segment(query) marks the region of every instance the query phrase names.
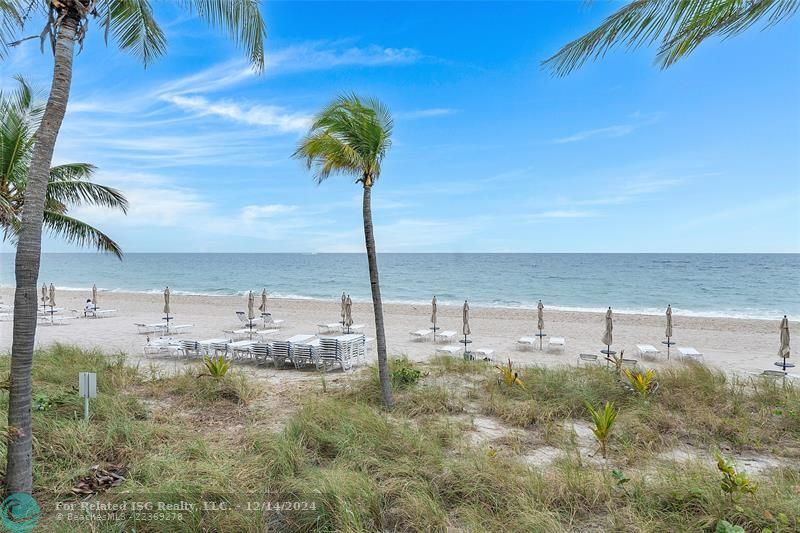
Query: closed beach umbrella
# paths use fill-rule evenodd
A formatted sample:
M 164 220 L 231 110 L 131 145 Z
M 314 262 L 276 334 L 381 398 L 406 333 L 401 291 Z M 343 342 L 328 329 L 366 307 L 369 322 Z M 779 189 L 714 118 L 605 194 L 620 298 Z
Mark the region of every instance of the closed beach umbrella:
M 463 314 L 462 318 L 463 322 L 462 327 L 462 333 L 466 336 L 471 334 L 471 331 L 469 321 L 469 306 L 466 299 L 463 308 Z
M 166 287 L 163 294 L 164 296 L 164 302 L 163 313 L 168 317 L 171 311 L 170 306 L 170 291 L 169 287 Z
M 610 351 L 610 347 L 612 343 L 613 337 L 612 338 L 613 324 L 612 310 L 610 306 L 606 312 L 605 319 L 605 328 L 604 333 L 602 339 L 602 343 L 607 346 L 607 350 Z
M 56 307 L 55 296 L 55 288 L 53 284 L 51 282 L 49 289 L 49 301 L 48 305 L 52 307 Z
M 346 309 L 346 302 L 347 298 L 344 291 L 343 292 L 341 298 L 341 307 L 340 314 L 343 327 L 345 325 Z
M 668 305 L 666 312 L 666 328 L 665 335 L 668 341 L 673 335 L 672 314 L 671 305 Z
M 344 320 L 349 332 L 349 327 L 353 325 L 352 310 L 352 300 L 348 294 L 345 301 L 345 316 Z
M 539 300 L 537 308 L 537 328 L 540 332 L 544 329 L 544 325 L 543 314 L 544 307 L 541 300 Z
M 437 301 L 436 296 L 434 296 L 431 303 L 432 307 L 431 322 L 433 323 L 434 329 L 435 331 L 436 329 L 437 317 Z
M 266 313 L 267 311 L 267 292 L 265 287 L 262 291 L 261 296 L 261 303 L 258 309 L 262 313 Z
M 47 300 L 47 288 L 46 284 L 43 284 L 41 288 L 41 300 L 43 307 L 46 306 Z
M 247 299 L 247 316 L 248 320 L 252 321 L 255 317 L 255 300 L 253 292 L 249 291 Z
M 93 284 L 91 302 L 94 307 L 97 307 L 97 289 L 96 284 Z
M 788 318 L 784 316 L 780 324 L 780 344 L 779 355 L 783 360 L 783 369 L 786 370 L 786 359 L 790 357 L 790 339 Z

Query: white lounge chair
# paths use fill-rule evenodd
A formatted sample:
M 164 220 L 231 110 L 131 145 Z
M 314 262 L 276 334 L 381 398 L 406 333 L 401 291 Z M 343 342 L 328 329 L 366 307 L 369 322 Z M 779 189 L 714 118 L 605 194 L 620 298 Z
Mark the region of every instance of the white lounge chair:
M 533 348 L 538 340 L 536 337 L 530 337 L 526 336 L 520 338 L 517 342 L 519 348 L 524 349 L 529 347 Z
M 547 350 L 559 350 L 564 351 L 566 342 L 564 337 L 549 337 L 548 341 Z
M 701 360 L 703 357 L 703 353 L 699 352 L 693 347 L 677 347 L 678 352 L 683 358 L 687 358 L 695 360 Z
M 598 364 L 600 361 L 600 356 L 596 354 L 592 354 L 580 353 L 577 358 L 577 363 L 579 367 L 583 363 L 584 365 L 589 364 Z
M 336 322 L 332 323 L 317 323 L 318 331 L 321 334 L 334 332 L 338 332 L 342 326 L 342 322 Z
M 470 351 L 474 359 L 482 359 L 492 361 L 494 360 L 494 350 L 487 348 L 479 348 L 477 349 L 471 349 Z
M 154 339 L 149 339 L 143 348 L 143 355 L 177 355 L 180 350 L 180 344 L 173 339 L 165 337 Z
M 252 346 L 256 344 L 256 341 L 250 340 L 242 340 L 229 343 L 226 349 L 233 359 L 240 359 L 244 356 L 249 358 L 251 354 L 250 349 Z
M 436 349 L 436 354 L 451 355 L 456 355 L 464 349 L 462 347 L 455 345 L 445 345 L 443 346 L 438 346 Z
M 424 340 L 434 332 L 430 329 L 421 329 L 415 331 L 409 332 L 412 339 L 421 341 Z
M 345 334 L 350 334 L 363 333 L 363 331 L 366 326 L 365 324 L 354 324 L 350 326 L 341 326 L 341 331 Z
M 437 342 L 445 342 L 443 341 L 449 342 L 454 339 L 456 335 L 456 331 L 448 330 L 435 333 L 434 337 Z
M 646 344 L 637 344 L 636 346 L 639 353 L 643 357 L 654 357 L 660 354 L 660 352 L 655 346 Z

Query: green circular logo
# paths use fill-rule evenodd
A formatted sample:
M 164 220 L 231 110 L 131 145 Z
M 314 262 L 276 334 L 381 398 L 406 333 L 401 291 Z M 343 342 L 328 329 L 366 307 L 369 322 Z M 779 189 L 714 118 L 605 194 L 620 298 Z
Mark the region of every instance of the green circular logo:
M 34 529 L 37 523 L 41 513 L 41 509 L 33 497 L 25 493 L 12 493 L 3 500 L 0 506 L 0 520 L 5 528 L 14 533 L 25 533 Z

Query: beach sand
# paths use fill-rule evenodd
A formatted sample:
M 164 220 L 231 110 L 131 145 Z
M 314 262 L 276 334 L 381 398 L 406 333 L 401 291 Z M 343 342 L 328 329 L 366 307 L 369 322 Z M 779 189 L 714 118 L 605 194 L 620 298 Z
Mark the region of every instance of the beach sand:
M 550 353 L 529 349 L 521 352 L 517 346 L 517 338 L 535 334 L 536 316 L 535 310 L 470 306 L 472 348 L 492 348 L 498 361 L 509 357 L 520 364 L 575 365 L 577 353 L 596 353 L 605 347 L 600 344 L 605 320 L 602 313 L 570 312 L 545 309 L 545 334 L 566 338 L 566 348 L 561 352 Z M 771 321 L 747 319 L 690 317 L 674 315 L 674 341 L 680 346 L 691 346 L 702 352 L 706 363 L 724 370 L 745 373 L 777 368 L 772 364 L 778 359 L 779 317 Z M 134 323 L 157 323 L 161 321 L 163 301 L 160 294 L 109 292 L 99 294 L 99 308 L 117 310 L 116 316 L 99 319 L 75 319 L 67 325 L 37 327 L 36 342 L 39 347 L 59 342 L 129 354 L 132 362 L 144 360 L 142 349 L 147 336 L 138 334 Z M 223 336 L 222 330 L 241 327 L 234 311 L 245 311 L 245 297 L 181 295 L 172 294 L 171 305 L 176 324 L 194 324 L 192 331 L 176 337 L 198 340 Z M 392 357 L 405 355 L 414 360 L 425 360 L 434 354 L 435 347 L 430 340 L 420 342 L 410 338 L 409 332 L 430 327 L 430 305 L 384 304 L 388 352 Z M 285 319 L 283 331 L 287 335 L 318 332 L 316 324 L 339 321 L 340 301 L 269 299 L 269 309 L 275 319 Z M 635 344 L 650 344 L 663 349 L 665 318 L 660 316 L 615 313 L 613 351 L 624 349 L 627 356 L 639 358 Z M 438 325 L 445 330 L 461 331 L 461 307 L 439 305 Z M 57 304 L 65 309 L 64 316 L 71 316 L 70 309 L 82 309 L 88 293 L 62 290 L 57 293 Z M 353 318 L 356 323 L 365 324 L 367 337 L 375 337 L 371 303 L 353 303 Z M 0 322 L 0 351 L 10 352 L 12 322 Z M 3 302 L 9 306 L 13 301 L 13 289 L 0 289 Z M 657 367 L 663 364 L 664 356 L 653 360 L 641 360 L 648 366 Z M 375 359 L 375 341 L 370 345 L 370 358 Z M 798 322 L 792 322 L 789 328 L 800 332 Z M 674 346 L 671 354 L 678 355 Z

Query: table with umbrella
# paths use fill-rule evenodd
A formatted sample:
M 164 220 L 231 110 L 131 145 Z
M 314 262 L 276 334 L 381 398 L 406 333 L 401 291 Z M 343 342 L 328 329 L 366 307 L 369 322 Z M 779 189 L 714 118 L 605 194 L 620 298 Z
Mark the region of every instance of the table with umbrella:
M 268 295 L 266 289 L 267 288 L 263 288 L 261 295 L 261 302 L 258 308 L 261 314 L 262 319 L 265 325 L 268 321 L 270 314 L 267 310 L 267 301 Z
M 341 306 L 340 313 L 342 329 L 344 329 L 345 325 L 346 317 L 346 302 L 347 298 L 345 292 L 343 291 L 341 298 Z
M 247 310 L 248 328 L 250 331 L 250 336 L 252 339 L 253 321 L 255 318 L 255 300 L 253 292 L 249 291 L 247 299 Z
M 46 283 L 45 285 L 44 283 L 41 288 L 41 300 L 43 309 L 41 313 L 46 314 L 47 298 L 47 292 L 48 292 Z
M 792 368 L 796 365 L 786 361 L 790 356 L 790 344 L 789 323 L 786 315 L 785 314 L 780 324 L 780 345 L 778 355 L 783 359 L 774 363 L 774 364 L 782 369 L 785 373 L 787 368 Z
M 55 300 L 55 286 L 51 283 L 49 287 L 48 304 L 50 308 L 50 313 L 51 323 L 55 322 L 54 321 L 54 316 L 56 303 Z
M 544 327 L 543 312 L 544 308 L 543 304 L 540 299 L 537 306 L 537 326 L 538 332 L 534 335 L 539 338 L 540 344 L 540 350 L 543 350 L 543 337 L 547 336 L 543 331 Z
M 473 342 L 467 337 L 471 334 L 471 330 L 469 322 L 469 306 L 467 300 L 465 300 L 462 312 L 462 332 L 464 336 L 464 340 L 458 341 L 464 345 L 464 359 L 466 360 L 471 359 L 471 355 L 468 348 L 470 343 Z
M 666 327 L 665 334 L 666 340 L 661 343 L 667 346 L 667 357 L 669 361 L 670 355 L 670 347 L 676 343 L 670 340 L 673 335 L 672 314 L 671 303 L 666 310 Z

